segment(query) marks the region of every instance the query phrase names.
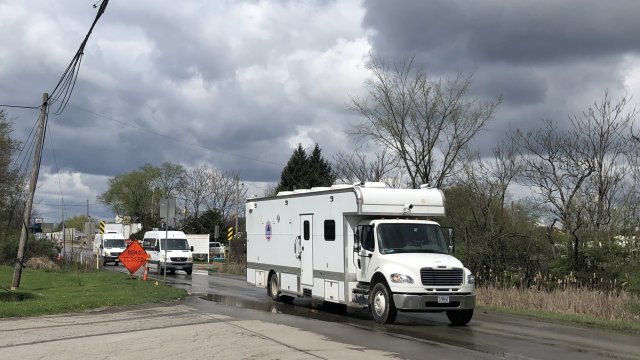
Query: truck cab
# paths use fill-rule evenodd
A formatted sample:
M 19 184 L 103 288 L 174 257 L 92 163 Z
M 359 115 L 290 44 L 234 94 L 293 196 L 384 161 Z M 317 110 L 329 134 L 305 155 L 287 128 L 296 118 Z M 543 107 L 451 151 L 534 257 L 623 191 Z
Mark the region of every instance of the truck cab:
M 449 254 L 451 248 L 437 222 L 418 219 L 379 219 L 359 222 L 355 232 L 354 258 L 357 270 L 357 278 L 360 288 L 367 289 L 363 293 L 368 300 L 374 320 L 383 323 L 388 323 L 394 320 L 398 311 L 445 311 L 452 324 L 465 324 L 471 319 L 475 305 L 475 281 L 471 272 L 457 259 Z
M 156 264 L 158 274 L 162 274 L 166 271 L 172 274 L 177 270 L 182 270 L 188 275 L 192 275 L 193 263 L 193 247 L 189 245 L 186 235 L 181 231 L 149 231 L 145 233 L 143 240 L 143 247 L 150 257 L 149 263 Z

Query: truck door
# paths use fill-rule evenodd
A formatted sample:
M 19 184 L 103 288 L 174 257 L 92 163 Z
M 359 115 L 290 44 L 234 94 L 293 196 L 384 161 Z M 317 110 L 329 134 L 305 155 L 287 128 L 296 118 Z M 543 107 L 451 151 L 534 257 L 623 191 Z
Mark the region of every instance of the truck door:
M 368 275 L 369 265 L 372 256 L 375 249 L 374 240 L 374 235 L 373 231 L 374 227 L 370 225 L 366 225 L 362 226 L 359 226 L 358 231 L 360 238 L 360 242 L 361 246 L 360 251 L 358 264 L 359 268 L 357 279 L 359 281 L 369 281 L 370 279 Z
M 301 248 L 301 284 L 308 285 L 313 285 L 313 230 L 312 215 L 300 215 L 300 226 Z

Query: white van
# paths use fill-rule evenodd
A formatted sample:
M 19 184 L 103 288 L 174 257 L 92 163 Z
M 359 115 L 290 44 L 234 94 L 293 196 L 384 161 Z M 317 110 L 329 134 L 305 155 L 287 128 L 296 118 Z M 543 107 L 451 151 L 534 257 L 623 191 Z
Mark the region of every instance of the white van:
M 150 256 L 149 263 L 155 264 L 159 274 L 163 274 L 165 270 L 173 274 L 177 270 L 185 271 L 187 275 L 191 275 L 193 267 L 193 254 L 192 256 L 193 247 L 189 245 L 186 235 L 181 231 L 149 231 L 145 233 L 143 240 L 143 248 Z
M 104 267 L 107 263 L 112 262 L 116 265 L 120 262 L 118 257 L 121 253 L 125 251 L 126 247 L 127 246 L 123 235 L 118 233 L 106 233 L 108 234 L 96 235 L 96 244 L 98 244 L 100 259 Z

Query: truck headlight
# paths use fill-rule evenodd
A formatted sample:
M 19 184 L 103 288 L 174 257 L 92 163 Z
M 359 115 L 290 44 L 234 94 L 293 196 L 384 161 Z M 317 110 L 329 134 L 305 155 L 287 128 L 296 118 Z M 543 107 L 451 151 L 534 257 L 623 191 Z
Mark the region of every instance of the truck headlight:
M 105 251 L 104 256 L 110 256 L 112 255 L 108 252 L 106 252 Z
M 392 274 L 391 273 L 390 278 L 391 282 L 398 283 L 410 283 L 410 284 L 414 282 L 412 278 L 410 276 L 396 273 Z
M 190 255 L 187 259 L 188 262 L 192 262 L 193 261 L 193 257 Z
M 475 276 L 474 278 L 473 274 L 468 274 L 467 277 L 467 284 L 475 284 Z

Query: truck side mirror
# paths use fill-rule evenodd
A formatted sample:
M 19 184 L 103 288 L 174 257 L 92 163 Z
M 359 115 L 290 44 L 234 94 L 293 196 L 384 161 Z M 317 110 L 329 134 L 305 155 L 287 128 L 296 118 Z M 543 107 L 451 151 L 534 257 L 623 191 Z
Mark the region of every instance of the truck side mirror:
M 448 240 L 448 246 L 449 254 L 454 254 L 455 247 L 454 234 L 454 229 L 451 227 L 447 227 L 446 230 L 447 230 Z
M 153 249 L 155 250 L 153 251 L 160 251 L 159 245 L 155 245 Z
M 361 251 L 361 247 L 360 243 L 355 243 L 353 249 L 353 250 L 355 253 L 359 253 Z
M 194 247 L 192 246 L 190 246 L 190 251 L 194 252 L 192 251 L 194 251 Z
M 103 249 L 103 245 L 101 243 L 99 247 L 101 249 Z

